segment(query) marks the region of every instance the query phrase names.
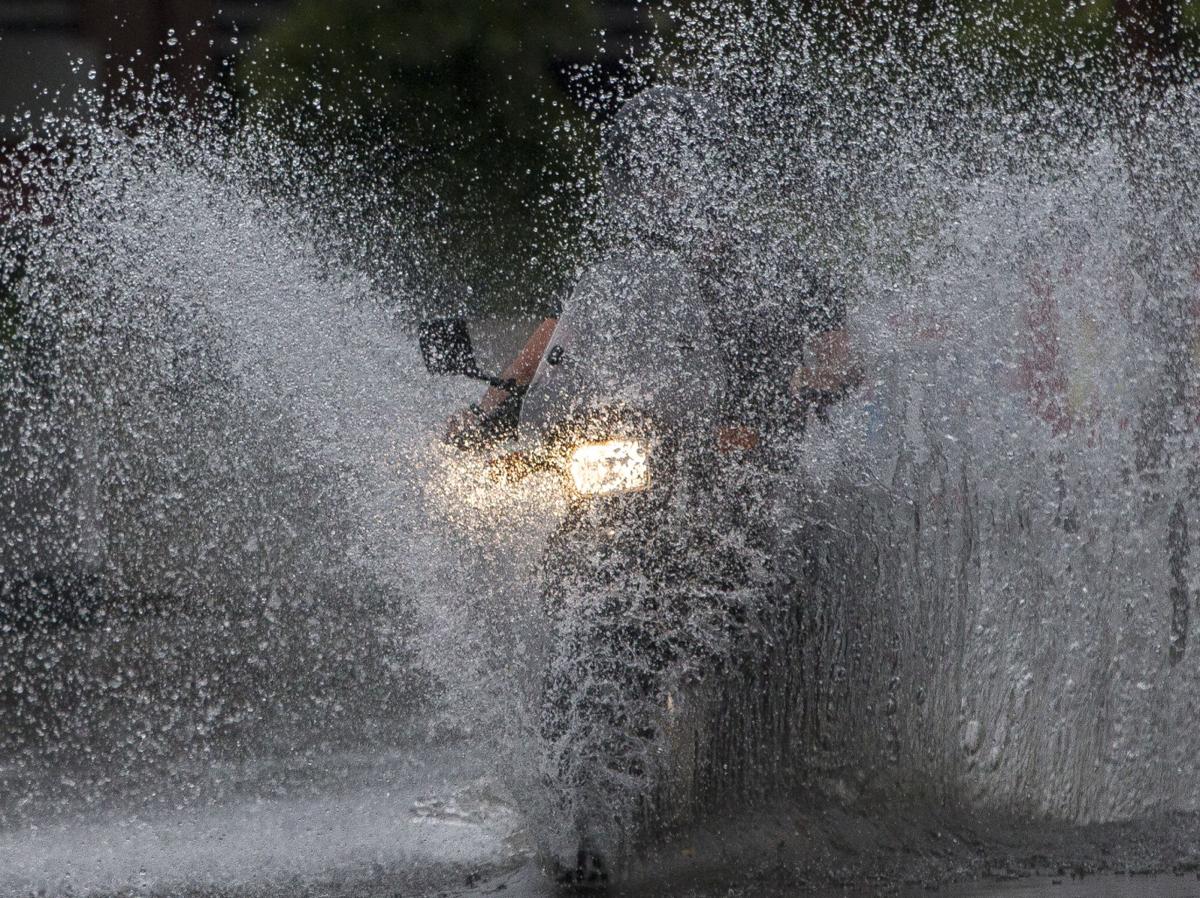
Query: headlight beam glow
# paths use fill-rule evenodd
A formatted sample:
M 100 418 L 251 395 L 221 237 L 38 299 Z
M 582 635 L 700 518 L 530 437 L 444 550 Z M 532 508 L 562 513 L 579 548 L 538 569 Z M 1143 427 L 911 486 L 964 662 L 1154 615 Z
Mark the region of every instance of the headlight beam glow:
M 623 439 L 614 439 L 609 441 L 583 444 L 572 449 L 568 466 L 573 485 L 580 494 L 592 496 L 640 490 L 648 484 L 649 474 L 645 448 L 638 441 Z

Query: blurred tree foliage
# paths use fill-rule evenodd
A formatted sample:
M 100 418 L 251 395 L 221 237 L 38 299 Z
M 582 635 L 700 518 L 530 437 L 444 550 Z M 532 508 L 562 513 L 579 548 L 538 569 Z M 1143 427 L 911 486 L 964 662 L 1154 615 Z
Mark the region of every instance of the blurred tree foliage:
M 1171 65 L 1173 77 L 1191 77 L 1200 47 L 1200 0 L 1004 0 L 989 4 L 960 2 L 955 20 L 957 36 L 967 54 L 988 54 L 994 61 L 1009 62 L 1009 69 L 1045 88 L 1051 82 L 1067 83 L 1105 79 L 1123 80 L 1129 73 L 1130 51 L 1147 51 L 1163 65 Z
M 895 49 L 922 52 L 933 46 L 955 55 L 958 65 L 976 62 L 987 72 L 997 93 L 1017 96 L 1092 79 L 1126 74 L 1128 42 L 1142 40 L 1157 44 L 1156 51 L 1170 50 L 1185 76 L 1194 70 L 1188 63 L 1200 56 L 1200 0 L 871 0 L 679 0 L 673 8 L 708 19 L 733 7 L 786 20 L 802 9 L 830 51 L 865 55 L 873 40 Z
M 475 305 L 538 305 L 565 268 L 586 185 L 592 136 L 589 118 L 567 95 L 562 63 L 588 58 L 595 46 L 598 17 L 590 0 L 339 0 L 303 0 L 257 44 L 240 77 L 242 95 L 304 139 L 328 140 L 332 131 L 339 140 L 362 144 L 371 165 L 385 168 L 412 215 L 437 220 L 441 269 L 462 287 L 484 288 Z
M 321 143 L 333 132 L 342 139 L 371 145 L 360 157 L 387 174 L 386 183 L 407 199 L 406 213 L 436 225 L 420 229 L 436 236 L 433 255 L 450 280 L 479 291 L 471 306 L 537 307 L 569 270 L 593 165 L 594 119 L 568 97 L 563 62 L 595 58 L 600 23 L 595 0 L 303 0 L 260 41 L 241 73 L 244 96 L 308 139 Z M 1166 12 L 1175 59 L 1195 59 L 1200 41 L 1200 0 L 879 0 L 675 0 L 674 5 L 647 3 L 644 18 L 670 32 L 670 21 L 694 15 L 724 19 L 738 6 L 766 14 L 804 8 L 836 51 L 863 52 L 865 37 L 953 53 L 959 62 L 975 60 L 996 99 L 1016 107 L 1080 85 L 1125 78 L 1125 44 L 1135 19 Z M 958 85 L 944 85 L 951 97 Z

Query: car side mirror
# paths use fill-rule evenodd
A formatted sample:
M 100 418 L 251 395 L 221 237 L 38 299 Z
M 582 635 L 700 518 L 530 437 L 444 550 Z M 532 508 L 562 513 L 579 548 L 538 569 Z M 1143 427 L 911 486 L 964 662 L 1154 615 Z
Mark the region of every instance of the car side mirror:
M 461 318 L 443 318 L 422 323 L 419 328 L 419 344 L 425 366 L 432 375 L 464 375 L 472 377 L 480 376 L 466 320 Z

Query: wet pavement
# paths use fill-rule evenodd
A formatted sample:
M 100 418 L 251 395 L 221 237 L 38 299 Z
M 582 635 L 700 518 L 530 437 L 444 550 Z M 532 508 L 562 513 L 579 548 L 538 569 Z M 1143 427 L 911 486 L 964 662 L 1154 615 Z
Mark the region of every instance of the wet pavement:
M 28 815 L 22 824 L 0 831 L 0 898 L 44 896 L 172 896 L 176 898 L 404 898 L 502 895 L 506 898 L 550 898 L 562 894 L 539 870 L 523 821 L 487 763 L 469 752 L 442 748 L 381 755 L 333 755 L 310 759 L 300 766 L 278 763 L 207 771 L 209 779 L 236 782 L 217 800 L 181 802 L 180 792 L 163 787 L 103 808 Z M 651 849 L 608 894 L 618 898 L 771 898 L 938 894 L 955 898 L 1200 897 L 1195 848 L 1200 825 L 1190 818 L 1077 829 L 1026 826 L 891 807 L 887 811 L 853 808 L 809 796 L 771 809 L 761 808 L 687 827 Z M 1094 871 L 1187 869 L 1186 875 L 1083 875 Z M 1069 871 L 1042 878 L 1020 878 L 1046 871 Z M 830 883 L 860 883 L 854 888 L 830 889 Z
M 1026 898 L 1200 898 L 1200 881 L 1194 874 L 1185 876 L 1165 875 L 1130 876 L 1120 875 L 1087 877 L 1074 880 L 1055 877 L 1037 877 L 1002 883 L 973 883 L 951 886 L 881 886 L 832 890 L 776 889 L 765 883 L 729 888 L 650 880 L 639 885 L 614 888 L 605 893 L 613 898 L 808 898 L 872 898 L 877 895 L 898 898 Z M 554 888 L 530 867 L 462 891 L 438 892 L 429 895 L 462 896 L 502 895 L 506 898 L 546 898 L 567 894 Z
M 1002 884 L 984 883 L 941 889 L 934 893 L 945 898 L 1197 898 L 1200 894 L 1200 879 L 1193 875 L 1140 876 L 1136 875 L 1086 877 L 1082 879 L 1037 878 Z M 928 888 L 910 894 L 930 895 Z
M 301 783 L 293 770 L 257 772 L 236 793 L 216 802 L 196 802 L 171 808 L 167 802 L 143 798 L 104 809 L 37 818 L 0 833 L 0 898 L 93 894 L 201 895 L 352 894 L 361 886 L 370 894 L 432 894 L 473 877 L 523 862 L 516 813 L 496 798 L 491 781 L 471 759 L 445 755 L 432 764 L 427 758 L 398 754 L 367 759 L 352 756 L 321 759 L 321 779 Z
M 867 888 L 829 889 L 777 888 L 763 882 L 733 887 L 669 881 L 650 877 L 641 883 L 620 886 L 598 893 L 613 898 L 810 898 L 872 898 L 877 895 L 895 898 L 1032 898 L 1200 898 L 1200 881 L 1195 876 L 1155 875 L 1140 876 L 1110 875 L 1071 880 L 1054 877 L 1035 877 L 1009 882 L 972 883 L 940 887 L 930 885 L 910 886 L 880 885 Z M 581 893 L 558 890 L 530 865 L 511 873 L 472 885 L 462 884 L 424 893 L 421 898 L 471 898 L 497 894 L 509 898 L 548 898 Z

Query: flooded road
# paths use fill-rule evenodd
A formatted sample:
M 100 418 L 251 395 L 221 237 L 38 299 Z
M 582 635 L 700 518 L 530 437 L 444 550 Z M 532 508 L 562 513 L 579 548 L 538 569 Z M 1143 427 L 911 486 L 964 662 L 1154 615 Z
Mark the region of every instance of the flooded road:
M 1008 884 L 977 884 L 940 890 L 937 894 L 950 898 L 1134 898 L 1139 895 L 1148 898 L 1193 898 L 1200 895 L 1200 880 L 1194 875 L 1180 875 L 1142 876 L 1134 875 L 1089 877 L 1082 879 L 1037 878 Z M 910 894 L 929 894 L 928 889 Z
M 1039 877 L 1007 883 L 976 883 L 946 887 L 881 885 L 863 889 L 816 890 L 772 887 L 768 882 L 729 888 L 660 881 L 649 881 L 641 884 L 615 888 L 607 893 L 615 898 L 750 898 L 757 896 L 764 898 L 870 898 L 874 896 L 899 896 L 903 898 L 936 895 L 942 898 L 1197 898 L 1200 894 L 1200 881 L 1195 876 L 1149 875 L 1145 876 L 1107 876 L 1089 877 L 1079 880 Z M 460 895 L 478 895 L 501 894 L 509 898 L 544 898 L 564 894 L 546 883 L 531 869 L 525 869 L 465 891 L 455 891 L 431 894 Z
M 141 794 L 94 810 L 62 807 L 0 832 L 0 898 L 26 898 L 31 895 L 266 896 L 360 898 L 503 895 L 507 898 L 549 898 L 562 893 L 541 871 L 521 816 L 487 762 L 460 745 L 372 756 L 348 754 L 210 768 L 192 779 L 190 789 L 149 783 Z M 770 898 L 941 894 L 952 898 L 1118 896 L 1200 896 L 1200 881 L 1192 871 L 1184 875 L 1071 875 L 1071 870 L 1187 870 L 1196 825 L 1119 825 L 1072 830 L 994 825 L 977 820 L 953 822 L 902 808 L 881 816 L 808 797 L 792 803 L 711 820 L 674 833 L 649 850 L 607 894 L 629 898 Z M 1022 878 L 1048 870 L 1064 871 L 1053 876 Z
M 24 825 L 0 833 L 0 896 L 125 893 L 186 895 L 216 891 L 238 894 L 327 894 L 331 889 L 386 888 L 388 894 L 436 891 L 522 863 L 519 819 L 496 796 L 492 781 L 473 760 L 443 754 L 435 764 L 414 755 L 397 754 L 370 758 L 347 756 L 325 758 L 308 770 L 301 764 L 212 767 L 203 786 L 222 780 L 228 789 L 221 800 L 186 802 L 187 790 L 175 788 L 172 799 L 160 802 L 152 789 L 136 806 L 127 801 L 93 812 L 70 810 L 48 819 L 31 818 Z

